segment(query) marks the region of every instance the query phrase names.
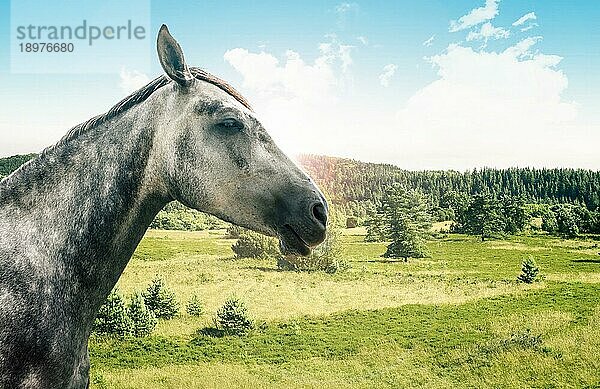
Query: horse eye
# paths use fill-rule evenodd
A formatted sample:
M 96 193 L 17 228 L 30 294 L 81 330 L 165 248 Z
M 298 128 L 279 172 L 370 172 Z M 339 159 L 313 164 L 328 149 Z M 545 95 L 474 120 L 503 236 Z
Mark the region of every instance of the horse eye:
M 235 119 L 226 119 L 220 122 L 219 126 L 228 132 L 234 132 L 241 131 L 244 127 L 242 123 Z

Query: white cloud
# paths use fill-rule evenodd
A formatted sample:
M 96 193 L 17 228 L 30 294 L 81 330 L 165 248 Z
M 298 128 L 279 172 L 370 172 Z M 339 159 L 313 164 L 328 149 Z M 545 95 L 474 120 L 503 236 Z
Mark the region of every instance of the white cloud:
M 311 65 L 306 63 L 296 51 L 286 50 L 284 64 L 272 54 L 264 52 L 252 53 L 245 49 L 239 48 L 228 50 L 224 55 L 225 60 L 243 76 L 243 86 L 263 96 L 281 95 L 292 99 L 296 98 L 318 100 L 327 99 L 332 89 L 343 85 L 344 80 L 338 73 L 348 73 L 352 63 L 351 53 L 354 46 L 340 44 L 334 36 L 329 36 L 329 42 L 319 44 L 320 54 Z
M 388 87 L 390 83 L 390 79 L 392 78 L 396 71 L 397 67 L 395 64 L 388 64 L 383 67 L 383 72 L 379 77 L 380 84 L 384 87 Z
M 518 58 L 529 57 L 533 55 L 530 50 L 536 43 L 543 39 L 541 36 L 536 36 L 534 37 L 529 37 L 522 40 L 513 46 L 509 47 L 505 49 L 504 53 L 512 57 Z
M 450 32 L 455 32 L 469 28 L 477 25 L 494 18 L 498 15 L 498 4 L 500 0 L 486 0 L 485 6 L 478 8 L 472 9 L 468 14 L 464 15 L 457 20 L 459 21 L 453 20 L 450 23 Z
M 431 166 L 463 168 L 467 166 L 487 165 L 492 166 L 535 165 L 543 166 L 565 157 L 563 149 L 577 144 L 573 150 L 584 150 L 586 142 L 574 135 L 582 129 L 576 129 L 577 105 L 573 102 L 565 101 L 562 95 L 568 84 L 566 75 L 556 68 L 562 58 L 557 56 L 537 54 L 530 51 L 540 38 L 529 38 L 501 52 L 478 51 L 459 45 L 450 45 L 445 53 L 431 57 L 430 61 L 437 70 L 439 79 L 424 87 L 412 96 L 398 114 L 399 126 L 406 141 L 403 147 L 407 152 L 404 158 L 420 158 Z M 565 132 L 569 127 L 574 133 Z
M 487 43 L 488 40 L 493 39 L 495 40 L 509 38 L 510 32 L 500 27 L 494 27 L 489 21 L 481 26 L 480 31 L 470 31 L 467 36 L 466 40 L 469 41 L 478 40 L 482 40 Z
M 369 44 L 368 38 L 364 36 L 359 36 L 358 35 L 357 40 L 361 42 L 361 44 L 362 44 L 366 46 Z
M 136 70 L 129 70 L 123 67 L 120 71 L 120 81 L 119 86 L 124 94 L 129 94 L 145 85 L 150 82 L 150 78 L 145 74 Z
M 531 23 L 531 24 L 525 27 L 521 28 L 520 32 L 525 32 L 530 30 L 534 28 L 534 27 L 538 27 L 538 24 L 536 23 Z
M 351 45 L 346 45 L 339 43 L 336 35 L 334 34 L 325 36 L 331 41 L 319 44 L 319 49 L 321 53 L 320 61 L 330 62 L 339 60 L 342 69 L 344 73 L 347 73 L 349 68 L 353 62 L 351 55 L 351 51 L 356 47 Z
M 351 55 L 351 51 L 354 47 L 355 46 L 347 45 L 339 45 L 338 50 L 338 54 L 341 62 L 343 73 L 347 73 L 350 66 L 352 65 L 353 61 Z
M 243 86 L 263 96 L 283 96 L 287 98 L 314 99 L 318 100 L 328 95 L 331 88 L 335 86 L 337 82 L 331 66 L 333 56 L 328 53 L 333 49 L 321 46 L 322 55 L 312 64 L 306 64 L 297 52 L 289 50 L 285 53 L 285 61 L 282 65 L 274 55 L 263 52 L 259 53 L 252 53 L 245 49 L 238 48 L 227 51 L 224 56 L 225 60 L 231 64 L 243 77 Z
M 330 37 L 331 41 L 319 45 L 320 55 L 312 62 L 305 61 L 299 53 L 289 49 L 281 60 L 269 52 L 253 53 L 241 47 L 227 51 L 224 56 L 225 60 L 239 72 L 242 77 L 242 87 L 251 99 L 255 108 L 263 123 L 280 146 L 288 152 L 296 152 L 307 151 L 326 154 L 341 154 L 347 148 L 343 141 L 349 139 L 344 133 L 357 125 L 356 118 L 344 97 L 349 89 L 352 62 L 351 51 L 352 46 L 342 44 L 336 41 L 335 37 Z
M 338 4 L 335 8 L 335 12 L 339 14 L 343 14 L 352 11 L 357 12 L 359 7 L 357 3 L 350 3 L 345 2 Z
M 430 38 L 423 42 L 423 46 L 429 47 L 433 45 L 433 42 L 435 38 L 435 35 L 432 35 Z
M 536 20 L 537 18 L 535 13 L 533 12 L 531 12 L 524 15 L 512 24 L 512 26 L 518 26 L 523 25 L 526 21 L 531 20 Z

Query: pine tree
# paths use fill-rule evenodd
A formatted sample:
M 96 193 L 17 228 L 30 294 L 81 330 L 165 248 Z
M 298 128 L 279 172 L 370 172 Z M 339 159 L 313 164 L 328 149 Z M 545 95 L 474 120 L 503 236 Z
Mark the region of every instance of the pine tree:
M 506 195 L 502 197 L 502 216 L 504 220 L 504 231 L 508 234 L 514 234 L 523 230 L 527 221 L 527 216 L 525 212 L 525 202 L 520 198 Z
M 482 241 L 496 233 L 502 232 L 505 226 L 500 203 L 490 195 L 486 194 L 477 194 L 472 197 L 472 200 L 466 212 L 464 231 L 469 234 L 480 236 Z
M 131 301 L 128 307 L 128 313 L 133 325 L 133 335 L 137 337 L 141 337 L 150 335 L 156 326 L 157 320 L 153 312 L 146 307 L 143 297 L 140 293 L 135 293 L 132 297 Z
M 469 196 L 463 193 L 452 190 L 443 194 L 440 198 L 439 203 L 440 207 L 451 210 L 453 220 L 460 224 L 463 222 L 464 214 L 468 206 L 469 202 Z
M 215 327 L 228 335 L 242 335 L 254 328 L 254 321 L 249 316 L 245 303 L 236 297 L 232 297 L 227 299 L 223 306 L 219 308 L 214 319 Z
M 531 256 L 522 262 L 522 269 L 521 273 L 517 278 L 517 280 L 526 283 L 530 284 L 538 279 L 539 269 L 535 261 Z
M 427 211 L 427 205 L 422 195 L 415 191 L 409 191 L 400 185 L 395 184 L 386 192 L 382 200 L 383 220 L 387 228 L 389 238 L 391 242 L 383 256 L 387 258 L 404 258 L 405 262 L 409 257 L 414 258 L 424 258 L 427 254 L 425 242 L 431 226 L 431 218 Z
M 541 226 L 542 230 L 552 234 L 556 233 L 558 229 L 557 219 L 555 214 L 552 210 L 548 209 L 542 214 L 542 222 Z
M 128 314 L 128 311 L 123 296 L 114 289 L 107 298 L 104 304 L 100 307 L 95 320 L 93 329 L 97 333 L 101 334 L 114 335 L 120 337 L 125 337 L 133 334 L 133 323 Z
M 556 216 L 557 227 L 557 231 L 562 235 L 568 238 L 573 238 L 578 236 L 580 231 L 579 230 L 578 221 L 579 221 L 574 211 L 574 206 L 567 204 L 561 204 L 556 206 L 552 207 L 552 210 Z
M 164 280 L 160 277 L 156 276 L 146 290 L 142 294 L 144 301 L 146 307 L 153 312 L 156 318 L 170 319 L 177 315 L 179 309 L 179 305 L 176 299 L 175 293 L 167 287 Z
M 367 209 L 368 217 L 367 221 L 365 223 L 366 227 L 366 231 L 365 242 L 384 242 L 387 238 L 387 234 L 386 227 L 384 221 L 384 211 L 381 205 L 377 207 L 371 206 Z
M 201 302 L 198 296 L 197 295 L 193 295 L 186 305 L 186 312 L 191 316 L 196 317 L 200 317 L 203 313 L 204 310 Z

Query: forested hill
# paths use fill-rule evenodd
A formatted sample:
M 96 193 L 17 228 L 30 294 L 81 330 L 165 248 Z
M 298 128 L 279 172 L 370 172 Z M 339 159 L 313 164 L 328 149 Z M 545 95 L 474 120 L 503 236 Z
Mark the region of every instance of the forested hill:
M 379 197 L 385 187 L 394 182 L 402 183 L 411 188 L 419 189 L 430 196 L 434 202 L 439 201 L 445 192 L 454 191 L 470 194 L 487 192 L 497 196 L 505 194 L 522 197 L 529 202 L 566 203 L 582 203 L 594 211 L 600 204 L 600 172 L 580 169 L 544 169 L 522 168 L 496 169 L 484 168 L 465 172 L 449 171 L 409 171 L 387 164 L 366 163 L 349 159 L 309 155 L 299 156 L 299 162 L 332 199 L 337 204 L 351 211 L 355 208 L 355 203 L 363 203 Z
M 593 211 L 600 206 L 600 172 L 580 169 L 543 169 L 521 168 L 499 169 L 477 169 L 465 172 L 447 171 L 408 171 L 389 164 L 366 163 L 349 159 L 322 156 L 304 155 L 299 157 L 299 161 L 339 208 L 347 214 L 362 216 L 373 200 L 379 197 L 387 186 L 394 182 L 400 182 L 411 188 L 417 188 L 428 194 L 434 203 L 440 200 L 443 194 L 452 191 L 470 194 L 488 192 L 497 196 L 505 194 L 523 197 L 527 202 L 568 203 L 577 203 L 584 204 Z M 7 175 L 35 155 L 31 154 L 0 159 L 0 177 Z
M 36 156 L 35 154 L 30 154 L 26 155 L 18 155 L 5 158 L 0 158 L 0 178 L 8 175 L 15 170 L 24 163 Z

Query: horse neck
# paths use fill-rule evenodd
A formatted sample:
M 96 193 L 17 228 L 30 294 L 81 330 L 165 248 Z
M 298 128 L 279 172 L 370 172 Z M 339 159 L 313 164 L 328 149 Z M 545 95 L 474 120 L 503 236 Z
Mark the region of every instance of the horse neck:
M 12 217 L 25 228 L 24 232 L 35 240 L 31 243 L 38 252 L 38 260 L 60 269 L 59 274 L 64 274 L 64 283 L 73 283 L 77 296 L 71 296 L 83 304 L 89 304 L 92 313 L 114 286 L 140 240 L 154 217 L 169 199 L 160 188 L 160 179 L 152 161 L 152 143 L 154 131 L 147 125 L 152 121 L 134 109 L 116 118 L 55 145 L 6 180 L 0 188 L 0 205 L 7 198 Z

